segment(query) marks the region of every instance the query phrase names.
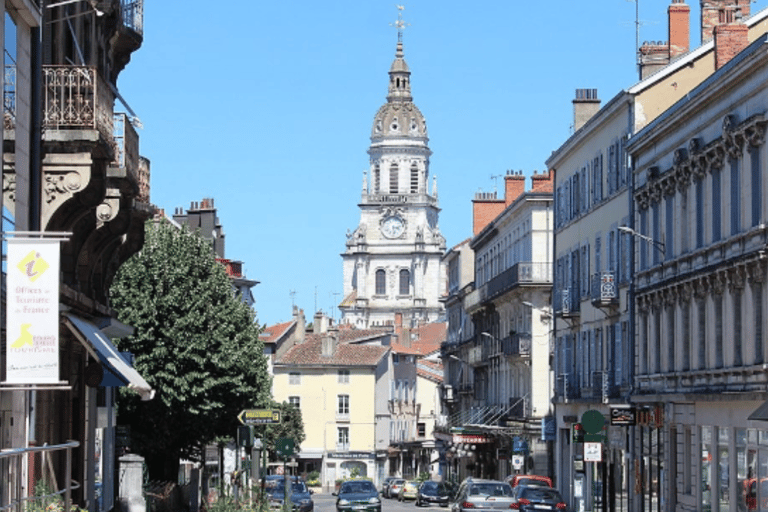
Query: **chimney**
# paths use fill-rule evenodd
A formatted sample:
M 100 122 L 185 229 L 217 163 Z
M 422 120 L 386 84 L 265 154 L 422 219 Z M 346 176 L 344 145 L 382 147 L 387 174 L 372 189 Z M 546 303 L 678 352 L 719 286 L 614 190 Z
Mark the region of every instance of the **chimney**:
M 690 7 L 681 0 L 674 0 L 668 9 L 669 51 L 670 60 L 674 60 L 675 58 L 688 52 L 690 48 Z
M 296 323 L 295 336 L 295 344 L 300 344 L 304 343 L 306 334 L 306 325 L 304 313 L 301 309 L 294 305 L 293 310 L 293 318 Z
M 314 315 L 313 324 L 313 333 L 318 334 L 323 334 L 327 332 L 329 327 L 328 317 L 321 311 L 319 311 Z
M 525 192 L 525 178 L 521 170 L 516 173 L 512 170 L 508 170 L 505 176 L 505 207 L 509 206 Z
M 481 231 L 504 210 L 505 206 L 504 200 L 498 199 L 496 192 L 478 192 L 472 201 L 473 205 L 473 235 L 477 235 Z
M 532 184 L 531 192 L 538 192 L 553 193 L 554 189 L 554 170 L 546 171 L 542 171 L 542 173 L 538 175 L 538 171 L 534 170 L 534 173 L 531 178 Z
M 740 52 L 748 46 L 748 27 L 741 23 L 735 23 L 733 24 L 727 24 L 719 25 L 714 29 L 715 47 L 715 69 L 719 69 Z
M 597 89 L 577 89 L 575 99 L 573 100 L 574 112 L 574 132 L 579 130 L 600 108 L 600 101 L 597 96 Z
M 715 27 L 725 24 L 734 23 L 747 18 L 750 16 L 750 0 L 701 0 L 701 40 L 702 44 L 708 42 L 714 38 Z
M 333 357 L 336 351 L 338 343 L 338 333 L 334 331 L 324 334 L 322 338 L 322 344 L 321 353 L 323 357 Z

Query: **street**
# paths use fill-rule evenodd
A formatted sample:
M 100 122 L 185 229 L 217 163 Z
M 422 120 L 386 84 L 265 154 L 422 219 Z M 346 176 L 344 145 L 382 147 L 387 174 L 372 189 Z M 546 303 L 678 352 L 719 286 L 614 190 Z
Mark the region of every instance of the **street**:
M 413 500 L 401 502 L 395 499 L 382 498 L 382 512 L 400 512 L 420 510 L 428 510 L 425 508 L 417 508 Z M 313 495 L 314 507 L 315 512 L 335 512 L 335 504 L 336 498 L 329 493 L 318 493 Z M 429 507 L 435 510 L 447 511 L 449 508 L 433 507 Z

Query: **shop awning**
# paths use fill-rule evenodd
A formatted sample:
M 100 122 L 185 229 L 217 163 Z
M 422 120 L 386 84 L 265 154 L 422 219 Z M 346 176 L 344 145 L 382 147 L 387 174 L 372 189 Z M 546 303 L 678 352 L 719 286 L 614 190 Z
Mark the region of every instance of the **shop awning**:
M 116 348 L 102 331 L 92 323 L 72 313 L 64 313 L 65 324 L 86 348 L 92 356 L 101 362 L 105 370 L 110 372 L 125 385 L 139 394 L 142 400 L 151 400 L 155 392 L 136 370 L 130 366 Z

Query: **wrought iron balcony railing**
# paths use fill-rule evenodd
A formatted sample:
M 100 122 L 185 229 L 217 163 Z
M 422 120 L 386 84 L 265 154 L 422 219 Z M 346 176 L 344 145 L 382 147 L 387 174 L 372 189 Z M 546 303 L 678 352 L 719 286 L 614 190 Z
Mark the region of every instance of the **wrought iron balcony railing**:
M 502 339 L 502 350 L 504 355 L 511 357 L 530 357 L 531 353 L 531 345 L 532 337 L 530 333 L 514 333 L 512 336 Z
M 518 286 L 528 284 L 552 284 L 552 267 L 550 263 L 528 262 L 519 262 L 510 267 L 491 279 L 484 287 L 487 287 L 486 299 L 492 299 Z
M 143 0 L 122 0 L 121 5 L 121 16 L 123 25 L 140 35 L 143 35 Z
M 578 290 L 570 288 L 556 290 L 554 298 L 554 304 L 555 313 L 565 318 L 572 317 L 580 315 L 580 300 Z
M 95 67 L 46 65 L 43 69 L 43 125 L 46 130 L 79 129 L 97 129 L 106 140 L 112 140 L 114 135 L 113 118 L 114 94 L 106 83 L 98 74 Z
M 138 183 L 139 179 L 139 138 L 137 133 L 130 121 L 129 117 L 123 113 L 114 113 L 114 121 L 113 140 L 115 155 L 114 164 L 120 168 L 125 170 L 128 176 Z
M 619 295 L 616 278 L 616 272 L 612 271 L 603 271 L 595 273 L 592 277 L 591 296 L 591 303 L 597 307 L 614 306 L 619 306 Z
M 560 374 L 557 378 L 556 389 L 557 395 L 562 399 L 571 399 L 578 398 L 580 389 L 577 384 L 578 380 L 573 374 Z

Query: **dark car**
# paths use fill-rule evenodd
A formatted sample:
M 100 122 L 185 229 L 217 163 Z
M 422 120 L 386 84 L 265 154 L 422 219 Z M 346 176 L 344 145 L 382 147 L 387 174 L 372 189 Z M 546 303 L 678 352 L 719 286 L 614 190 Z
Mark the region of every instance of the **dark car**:
M 423 506 L 438 505 L 443 507 L 447 507 L 450 499 L 450 490 L 445 484 L 433 481 L 423 481 L 418 489 L 415 502 L 416 506 Z
M 514 496 L 516 500 L 509 508 L 525 512 L 544 511 L 566 512 L 567 506 L 559 492 L 555 489 L 542 486 L 532 486 L 518 485 L 515 490 Z
M 294 480 L 291 484 L 287 494 L 294 512 L 312 512 L 314 508 L 314 503 L 311 496 L 313 492 L 308 489 L 305 483 L 300 480 Z M 270 508 L 275 509 L 282 509 L 286 493 L 286 480 L 278 480 L 275 485 L 268 490 L 268 496 Z
M 337 497 L 336 506 L 337 512 L 363 511 L 374 512 L 381 512 L 381 500 L 378 492 L 373 483 L 367 480 L 351 480 L 342 482 L 338 492 L 332 494 Z

